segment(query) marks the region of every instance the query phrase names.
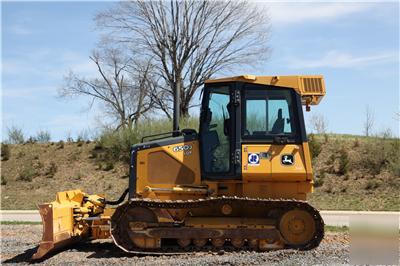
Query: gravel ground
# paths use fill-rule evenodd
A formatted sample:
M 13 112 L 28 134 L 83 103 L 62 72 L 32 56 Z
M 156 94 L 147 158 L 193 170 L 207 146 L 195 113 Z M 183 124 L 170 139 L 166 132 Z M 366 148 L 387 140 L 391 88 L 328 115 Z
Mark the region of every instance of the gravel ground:
M 334 264 L 349 264 L 349 236 L 345 233 L 327 233 L 324 239 L 318 248 L 308 251 L 285 250 L 264 252 L 224 252 L 219 254 L 208 252 L 200 252 L 181 255 L 169 256 L 137 256 L 127 255 L 114 246 L 112 241 L 95 241 L 92 243 L 84 243 L 76 245 L 71 249 L 67 249 L 59 252 L 41 263 L 47 265 L 175 265 L 267 265 L 306 265 L 317 264 L 321 265 Z M 42 225 L 1 225 L 1 264 L 28 264 L 30 256 L 35 252 L 37 243 L 40 241 Z

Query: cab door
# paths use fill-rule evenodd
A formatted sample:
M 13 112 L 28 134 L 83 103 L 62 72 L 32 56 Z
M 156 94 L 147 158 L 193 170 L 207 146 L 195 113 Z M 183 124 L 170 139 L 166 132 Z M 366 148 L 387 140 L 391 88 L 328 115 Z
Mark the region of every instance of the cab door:
M 244 181 L 258 181 L 262 182 L 271 181 L 277 181 L 281 182 L 292 181 L 302 181 L 306 179 L 306 173 L 304 155 L 302 144 L 303 133 L 302 126 L 299 122 L 302 118 L 301 105 L 298 98 L 292 89 L 270 86 L 251 84 L 245 84 L 243 89 L 242 106 L 242 172 Z
M 227 83 L 225 84 L 208 84 L 204 89 L 204 94 L 200 119 L 200 138 L 202 174 L 202 179 L 212 180 L 231 179 L 239 176 L 237 172 L 235 151 L 236 151 L 235 145 L 240 142 L 235 140 L 237 135 L 235 131 L 236 121 L 236 113 L 237 105 L 234 104 L 235 88 L 235 83 Z
M 259 141 L 258 137 L 262 137 L 268 129 L 268 108 L 265 94 L 265 90 L 258 90 L 250 91 L 245 89 L 244 101 L 242 102 L 243 122 L 243 128 L 242 132 L 244 140 L 242 143 L 242 174 L 244 180 L 253 181 L 264 181 L 271 178 L 271 150 L 270 152 L 271 145 L 266 143 L 264 144 Z

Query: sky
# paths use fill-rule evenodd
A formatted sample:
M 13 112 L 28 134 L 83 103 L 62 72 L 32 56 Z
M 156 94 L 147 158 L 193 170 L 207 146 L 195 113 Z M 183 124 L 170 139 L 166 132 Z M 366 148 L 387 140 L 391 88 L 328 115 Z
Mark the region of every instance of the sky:
M 277 75 L 302 74 L 322 74 L 325 78 L 327 93 L 321 104 L 312 108 L 311 112 L 305 114 L 305 120 L 309 120 L 311 113 L 323 115 L 328 124 L 328 132 L 363 135 L 363 124 L 367 105 L 373 110 L 375 121 L 373 131 L 377 134 L 389 128 L 395 136 L 399 136 L 399 123 L 395 115 L 399 110 L 399 2 L 356 2 L 352 3 L 324 2 L 264 2 L 259 4 L 268 6 L 272 29 L 269 43 L 272 50 L 269 60 L 252 68 L 247 66 L 239 67 L 236 74 Z M 82 75 L 94 75 L 95 70 L 88 57 L 99 41 L 100 35 L 93 19 L 98 12 L 113 6 L 116 2 L 1 2 L 1 59 L 2 139 L 7 140 L 7 129 L 15 126 L 23 129 L 26 137 L 33 136 L 40 130 L 50 131 L 53 140 L 65 139 L 69 136 L 74 137 L 85 132 L 93 136 L 99 128 L 102 114 L 99 106 L 89 109 L 89 99 L 83 97 L 68 100 L 57 97 L 57 90 L 63 85 L 63 77 L 71 70 Z

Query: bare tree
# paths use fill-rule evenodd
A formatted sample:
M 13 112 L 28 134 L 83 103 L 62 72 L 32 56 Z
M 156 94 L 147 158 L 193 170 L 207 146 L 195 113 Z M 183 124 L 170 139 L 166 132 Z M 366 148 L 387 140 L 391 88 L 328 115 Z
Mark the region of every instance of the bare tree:
M 51 135 L 49 131 L 47 130 L 39 130 L 36 135 L 34 139 L 38 142 L 41 143 L 46 143 L 50 142 L 51 138 Z
M 152 76 L 151 71 L 153 67 L 150 62 L 136 61 L 129 57 L 126 57 L 119 49 L 107 49 L 100 51 L 94 51 L 90 58 L 97 70 L 99 78 L 83 78 L 72 72 L 65 78 L 64 86 L 60 89 L 59 93 L 61 97 L 76 96 L 88 96 L 92 98 L 92 107 L 93 102 L 98 101 L 104 105 L 106 113 L 116 120 L 117 128 L 127 126 L 131 127 L 133 123 L 137 123 L 140 117 L 150 111 L 155 103 L 153 99 L 159 95 L 157 91 L 157 86 Z
M 399 112 L 395 112 L 394 114 L 394 118 L 396 121 L 400 121 L 400 110 Z
M 96 19 L 100 28 L 107 31 L 107 41 L 130 47 L 142 51 L 142 56 L 152 58 L 158 74 L 165 85 L 164 89 L 169 99 L 161 103 L 165 105 L 161 109 L 169 115 L 173 96 L 178 92 L 181 101 L 180 110 L 181 115 L 188 116 L 188 111 L 191 106 L 191 100 L 199 87 L 214 74 L 222 70 L 233 69 L 244 64 L 252 64 L 266 59 L 269 51 L 267 39 L 269 32 L 269 20 L 266 11 L 261 8 L 246 1 L 236 1 L 232 0 L 224 1 L 207 0 L 189 1 L 179 0 L 163 1 L 159 0 L 155 1 L 135 0 L 137 1 L 123 1 L 113 8 L 98 14 Z
M 318 134 L 323 134 L 327 133 L 328 123 L 326 119 L 323 115 L 319 114 L 314 114 L 310 117 L 309 121 L 310 129 L 311 127 L 312 131 L 317 133 Z
M 374 120 L 375 120 L 374 116 L 374 112 L 373 111 L 369 105 L 366 106 L 365 114 L 364 129 L 364 133 L 366 137 L 370 136 L 372 130 L 374 125 Z
M 24 134 L 22 129 L 16 126 L 12 126 L 11 128 L 7 128 L 8 142 L 12 144 L 23 144 L 25 140 Z

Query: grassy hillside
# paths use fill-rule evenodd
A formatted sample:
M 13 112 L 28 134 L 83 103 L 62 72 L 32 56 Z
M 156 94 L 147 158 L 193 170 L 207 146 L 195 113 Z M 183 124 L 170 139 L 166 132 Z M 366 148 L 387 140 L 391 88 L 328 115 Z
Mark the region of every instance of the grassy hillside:
M 126 162 L 126 148 L 115 142 L 115 137 L 108 136 L 98 143 L 81 141 L 66 143 L 62 142 L 41 144 L 35 143 L 19 145 L 7 145 L 2 147 L 1 181 L 1 209 L 35 209 L 37 203 L 53 200 L 57 191 L 79 188 L 89 193 L 104 193 L 110 198 L 117 198 L 128 185 L 128 166 Z M 400 186 L 400 157 L 399 153 L 400 143 L 398 139 L 368 138 L 353 136 L 327 135 L 325 136 L 310 136 L 310 145 L 313 156 L 313 162 L 315 174 L 315 191 L 310 197 L 310 202 L 319 209 L 358 210 L 400 210 L 400 204 L 399 190 Z
M 128 166 L 120 162 L 115 163 L 102 161 L 97 158 L 98 151 L 94 143 L 79 142 L 79 143 L 28 144 L 22 145 L 9 145 L 11 157 L 6 161 L 2 161 L 1 172 L 2 183 L 1 188 L 1 201 L 2 209 L 35 209 L 37 203 L 53 200 L 57 191 L 73 189 L 81 189 L 89 193 L 105 193 L 111 196 L 116 197 L 121 194 L 128 184 Z
M 313 155 L 313 163 L 315 182 L 315 191 L 310 198 L 311 203 L 321 209 L 330 210 L 389 210 L 396 211 L 400 210 L 400 143 L 399 139 L 392 139 L 372 137 L 368 138 L 364 137 L 345 135 L 326 135 L 324 136 L 310 136 L 310 148 Z

